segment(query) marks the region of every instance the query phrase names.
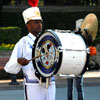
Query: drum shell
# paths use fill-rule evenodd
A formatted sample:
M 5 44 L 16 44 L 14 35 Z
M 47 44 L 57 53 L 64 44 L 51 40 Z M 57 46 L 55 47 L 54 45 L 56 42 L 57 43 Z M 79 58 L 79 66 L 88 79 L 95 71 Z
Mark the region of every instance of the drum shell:
M 40 77 L 47 78 L 51 77 L 56 74 L 73 75 L 78 76 L 84 73 L 85 71 L 88 60 L 87 57 L 88 59 L 87 49 L 86 44 L 83 38 L 80 34 L 76 34 L 73 32 L 67 33 L 69 32 L 58 32 L 54 31 L 50 30 L 52 31 L 48 31 L 42 34 L 41 34 L 36 38 L 35 43 L 33 46 L 32 55 L 33 58 L 38 56 L 40 55 L 44 55 L 32 61 L 35 69 L 35 71 L 38 75 Z M 50 65 L 49 65 L 45 63 L 47 60 L 48 64 L 50 62 L 49 56 L 51 56 L 51 55 L 54 56 L 53 63 Z M 47 58 L 45 52 L 43 54 L 42 48 L 46 49 L 44 50 L 46 51 L 47 49 L 50 54 Z M 48 44 L 52 45 L 48 50 L 47 47 L 47 46 Z M 50 50 L 50 48 L 53 48 L 53 51 Z M 45 57 L 45 61 L 44 59 Z
M 62 61 L 61 66 L 58 72 L 58 74 L 63 74 L 68 75 L 72 74 L 76 76 L 80 75 L 84 69 L 86 63 L 87 57 L 86 45 L 81 35 L 78 35 L 74 33 L 56 33 L 59 38 L 61 42 L 62 46 L 61 49 L 62 47 Z

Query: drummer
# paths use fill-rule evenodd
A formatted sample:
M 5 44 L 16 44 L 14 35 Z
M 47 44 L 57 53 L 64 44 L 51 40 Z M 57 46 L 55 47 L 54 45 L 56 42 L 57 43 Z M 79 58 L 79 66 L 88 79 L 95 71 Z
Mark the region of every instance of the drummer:
M 32 48 L 35 40 L 37 36 L 42 30 L 42 18 L 40 14 L 39 8 L 37 7 L 31 7 L 29 8 L 25 10 L 24 10 L 22 14 L 27 28 L 29 32 L 30 33 L 26 36 L 25 36 L 18 41 L 14 49 L 10 58 L 10 59 L 6 65 L 4 69 L 5 69 L 5 71 L 9 73 L 16 74 L 22 69 L 24 76 L 24 85 L 25 89 L 24 90 L 25 96 L 25 100 L 55 100 L 55 82 L 54 80 L 50 80 L 52 81 L 50 87 L 49 85 L 48 89 L 45 87 L 44 82 L 42 86 L 39 85 L 39 78 L 35 75 L 35 71 L 31 60 L 30 62 L 29 59 L 32 59 Z

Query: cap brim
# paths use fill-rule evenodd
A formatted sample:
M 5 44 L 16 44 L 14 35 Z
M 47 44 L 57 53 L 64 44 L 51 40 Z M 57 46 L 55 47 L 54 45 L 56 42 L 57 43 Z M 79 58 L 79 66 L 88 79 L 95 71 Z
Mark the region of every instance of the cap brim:
M 31 20 L 42 20 L 42 18 L 40 17 L 33 17 L 28 20 L 24 22 L 26 23 Z

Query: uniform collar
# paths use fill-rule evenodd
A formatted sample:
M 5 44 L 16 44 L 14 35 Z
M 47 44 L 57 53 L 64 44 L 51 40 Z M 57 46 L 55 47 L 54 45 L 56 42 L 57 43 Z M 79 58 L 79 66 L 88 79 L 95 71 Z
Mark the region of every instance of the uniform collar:
M 30 33 L 28 34 L 31 39 L 34 40 L 37 38 L 31 33 Z

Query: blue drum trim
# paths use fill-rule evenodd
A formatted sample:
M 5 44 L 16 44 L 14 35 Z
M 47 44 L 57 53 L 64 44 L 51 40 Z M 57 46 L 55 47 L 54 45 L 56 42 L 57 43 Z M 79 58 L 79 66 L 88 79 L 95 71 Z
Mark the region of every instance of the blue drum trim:
M 32 61 L 34 66 L 34 69 L 36 69 L 36 76 L 38 76 L 38 77 L 42 77 L 42 78 L 49 78 L 49 77 L 52 77 L 53 75 L 56 74 L 60 68 L 62 62 L 62 56 L 63 56 L 62 52 L 59 52 L 59 61 L 57 63 L 56 67 L 52 66 L 52 72 L 50 70 L 49 73 L 44 73 L 47 74 L 47 76 L 46 75 L 44 76 L 44 74 L 43 74 L 39 71 L 37 67 L 38 67 L 36 63 L 37 63 L 35 60 Z M 35 54 L 36 53 L 35 50 L 37 48 L 37 46 L 40 46 L 41 47 L 41 43 L 40 42 L 42 40 L 43 43 L 43 40 L 45 41 L 43 38 L 44 38 L 46 39 L 49 40 L 49 38 L 46 37 L 45 35 L 40 41 L 38 41 L 41 36 L 44 35 L 45 33 L 39 34 L 39 36 L 36 38 L 34 45 L 33 45 L 33 49 L 32 49 L 32 58 L 35 57 Z M 50 36 L 50 39 L 51 39 L 51 37 L 52 37 L 52 39 L 54 38 L 53 42 L 55 42 L 55 47 L 59 47 L 59 46 L 62 46 L 61 42 L 60 41 L 59 37 L 57 35 L 54 31 L 51 30 L 51 31 L 47 31 L 46 33 L 48 32 L 48 33 L 51 33 L 53 35 L 53 37 L 50 34 L 47 34 L 47 36 Z M 46 71 L 44 69 L 42 70 L 43 71 L 43 73 Z M 53 70 L 53 69 L 55 69 Z M 52 41 L 52 40 L 51 40 Z M 55 41 L 54 41 L 55 40 Z M 38 43 L 38 44 L 37 44 Z M 51 73 L 50 72 L 51 72 Z M 53 73 L 52 73 L 53 72 Z
M 56 63 L 51 67 L 47 69 L 46 68 L 42 66 L 40 62 L 37 63 L 39 68 L 40 68 L 43 73 L 48 74 L 52 73 L 56 67 L 57 65 L 57 63 Z

